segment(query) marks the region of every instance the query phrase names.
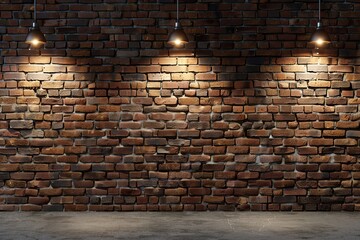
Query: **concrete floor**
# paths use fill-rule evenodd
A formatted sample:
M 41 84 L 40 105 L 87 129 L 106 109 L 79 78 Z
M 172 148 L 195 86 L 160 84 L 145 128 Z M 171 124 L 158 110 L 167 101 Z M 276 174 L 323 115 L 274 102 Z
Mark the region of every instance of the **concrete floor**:
M 114 239 L 179 240 L 203 240 L 211 239 L 215 240 L 242 239 L 270 240 L 313 239 L 337 239 L 360 239 L 360 213 L 330 212 L 305 212 L 293 213 L 271 212 L 186 212 L 179 213 L 149 212 L 91 212 L 81 213 L 69 212 L 54 213 L 47 212 L 43 213 L 33 212 L 1 212 L 0 217 L 0 240 L 42 239 L 47 240 L 70 239 L 68 240 L 82 239 L 93 240 L 97 239 L 106 240 Z

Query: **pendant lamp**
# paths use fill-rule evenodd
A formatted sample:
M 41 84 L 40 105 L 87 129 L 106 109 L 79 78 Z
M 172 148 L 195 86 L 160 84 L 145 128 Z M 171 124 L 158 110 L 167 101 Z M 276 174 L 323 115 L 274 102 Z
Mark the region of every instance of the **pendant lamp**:
M 177 47 L 178 47 L 185 44 L 189 42 L 188 38 L 187 38 L 186 34 L 182 28 L 180 23 L 179 20 L 179 0 L 177 0 L 177 21 L 176 19 L 175 27 L 171 34 L 168 37 L 168 43 Z
M 30 44 L 30 47 L 32 48 L 36 48 L 46 43 L 46 39 L 44 35 L 41 31 L 38 24 L 37 23 L 37 17 L 36 0 L 34 0 L 34 18 L 32 26 L 29 30 L 29 31 L 26 38 L 25 43 Z
M 315 46 L 317 49 L 323 47 L 323 46 L 331 43 L 331 40 L 329 35 L 321 26 L 321 0 L 319 0 L 319 17 L 317 25 L 316 31 L 312 34 L 310 42 L 313 44 L 315 44 Z

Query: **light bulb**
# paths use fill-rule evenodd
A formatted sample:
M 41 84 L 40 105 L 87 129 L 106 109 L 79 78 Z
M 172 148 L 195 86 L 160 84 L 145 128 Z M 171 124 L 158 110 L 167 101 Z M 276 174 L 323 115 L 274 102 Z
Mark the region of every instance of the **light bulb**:
M 175 45 L 179 46 L 181 44 L 181 40 L 179 39 L 177 39 L 174 41 Z
M 323 39 L 318 39 L 317 41 L 316 39 L 316 44 L 319 46 L 323 45 L 324 41 Z
M 40 45 L 38 44 L 40 43 L 38 39 L 35 39 L 31 41 L 31 44 L 34 46 Z

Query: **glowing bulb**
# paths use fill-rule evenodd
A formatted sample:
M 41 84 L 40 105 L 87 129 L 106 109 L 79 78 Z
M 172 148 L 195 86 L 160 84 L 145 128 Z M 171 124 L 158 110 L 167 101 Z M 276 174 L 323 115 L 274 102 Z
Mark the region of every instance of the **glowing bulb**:
M 324 41 L 323 39 L 318 39 L 317 41 L 316 39 L 316 44 L 320 46 L 323 45 Z
M 179 46 L 181 44 L 181 40 L 177 39 L 174 41 L 175 45 Z
M 35 39 L 31 41 L 31 44 L 35 46 L 36 46 L 40 43 L 38 39 Z

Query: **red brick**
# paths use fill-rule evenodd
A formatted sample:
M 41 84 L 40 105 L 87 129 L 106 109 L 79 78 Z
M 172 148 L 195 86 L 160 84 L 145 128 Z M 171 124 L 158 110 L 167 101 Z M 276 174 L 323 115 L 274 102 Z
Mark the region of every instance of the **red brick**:
M 271 135 L 275 137 L 293 137 L 295 133 L 294 134 L 294 130 L 288 129 L 275 129 L 271 131 Z
M 234 195 L 237 196 L 257 196 L 259 193 L 259 189 L 255 188 L 235 188 L 234 191 Z
M 306 189 L 285 189 L 284 191 L 284 195 L 287 196 L 306 196 L 307 194 L 307 193 Z
M 180 196 L 186 195 L 187 193 L 187 189 L 183 188 L 178 188 L 174 189 L 165 189 L 165 195 Z
M 316 55 L 313 49 L 306 48 L 308 39 L 304 26 L 309 24 L 308 17 L 300 14 L 289 28 L 284 20 L 289 13 L 287 4 L 269 1 L 265 4 L 216 2 L 186 3 L 187 19 L 183 24 L 191 32 L 189 45 L 178 49 L 167 48 L 164 38 L 167 34 L 166 23 L 160 21 L 160 28 L 150 27 L 176 10 L 176 6 L 165 4 L 135 4 L 105 5 L 96 0 L 61 6 L 53 1 L 47 1 L 47 13 L 42 13 L 46 27 L 58 26 L 58 37 L 41 50 L 29 50 L 21 41 L 16 51 L 13 46 L 25 29 L 19 26 L 16 12 L 24 9 L 18 4 L 3 4 L 0 14 L 8 22 L 2 28 L 2 51 L 0 80 L 0 197 L 0 210 L 23 211 L 55 210 L 60 211 L 143 211 L 272 210 L 276 211 L 329 210 L 359 211 L 360 164 L 356 163 L 360 154 L 359 139 L 360 68 L 356 59 L 356 34 L 348 34 L 346 43 L 340 43 L 339 49 L 326 49 Z M 354 3 L 349 3 L 346 8 L 337 6 L 336 11 L 339 16 L 347 16 Z M 67 12 L 61 19 L 71 27 L 60 27 L 58 10 Z M 338 22 L 343 29 L 349 28 L 349 22 L 339 18 Z M 312 9 L 314 4 L 304 4 L 303 9 Z M 232 27 L 243 34 L 232 34 Z M 330 3 L 328 9 L 331 13 L 334 7 Z
M 295 136 L 298 137 L 321 137 L 321 135 L 322 135 L 320 130 L 295 130 Z
M 198 105 L 199 103 L 199 98 L 191 97 L 183 97 L 179 98 L 179 104 L 184 105 Z
M 199 137 L 200 135 L 200 131 L 198 130 L 179 130 L 178 132 L 178 136 L 181 137 Z
M 55 189 L 46 188 L 42 188 L 41 190 L 40 188 L 39 195 L 42 196 L 57 196 L 61 195 L 62 191 L 63 190 L 59 188 Z
M 345 66 L 337 65 L 339 66 L 331 65 L 329 67 L 328 65 L 329 72 L 353 72 L 353 67 L 351 66 Z
M 240 179 L 257 179 L 259 177 L 259 173 L 257 172 L 240 172 L 237 174 L 237 178 Z
M 305 65 L 285 65 L 283 66 L 282 67 L 282 71 L 287 72 L 305 72 L 306 68 Z
M 178 100 L 177 98 L 173 97 L 166 98 L 165 96 L 165 98 L 161 97 L 156 97 L 158 98 L 154 98 L 156 99 L 154 100 L 156 104 L 160 105 L 164 104 L 165 105 L 176 105 Z
M 91 105 L 79 105 L 75 106 L 75 111 L 77 112 L 84 113 L 88 113 L 95 112 L 97 108 L 97 106 Z
M 11 120 L 10 123 L 10 128 L 17 129 L 32 129 L 33 127 L 33 121 L 31 120 Z
M 19 164 L 0 164 L 0 172 L 15 172 L 19 170 Z
M 313 155 L 318 154 L 318 149 L 315 147 L 302 147 L 298 148 L 298 153 L 301 155 Z
M 217 138 L 215 139 L 223 137 L 223 131 L 219 130 L 205 130 L 201 132 L 201 137 L 204 138 Z
M 277 80 L 294 80 L 295 78 L 295 74 L 293 73 L 274 73 L 274 79 Z
M 207 203 L 223 203 L 224 201 L 224 197 L 222 196 L 204 196 L 203 201 Z

